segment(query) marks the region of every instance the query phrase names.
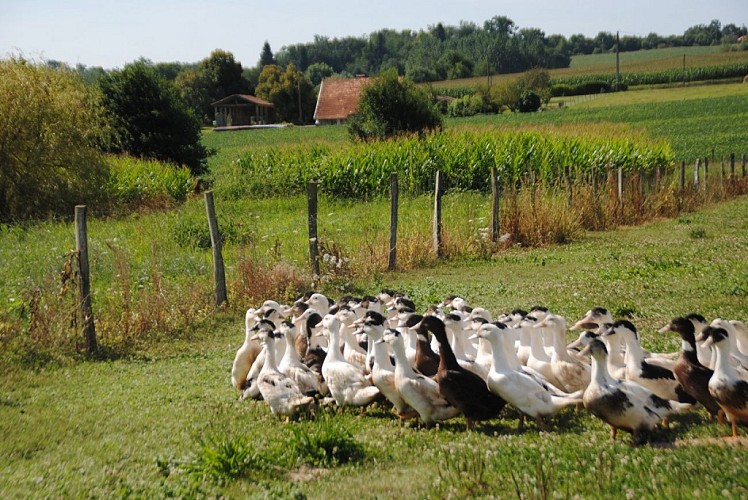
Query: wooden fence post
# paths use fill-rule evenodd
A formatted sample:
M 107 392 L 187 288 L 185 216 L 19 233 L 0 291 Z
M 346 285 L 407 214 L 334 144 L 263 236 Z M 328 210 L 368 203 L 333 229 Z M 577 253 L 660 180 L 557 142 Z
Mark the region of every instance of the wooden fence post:
M 87 244 L 87 223 L 86 219 L 87 207 L 84 205 L 77 205 L 75 208 L 75 217 L 76 251 L 78 258 L 78 267 L 80 276 L 78 287 L 80 302 L 79 306 L 83 321 L 83 332 L 85 341 L 86 349 L 89 354 L 95 354 L 98 349 L 92 306 L 90 286 L 90 271 Z
M 443 253 L 442 242 L 442 223 L 441 219 L 442 215 L 442 173 L 438 169 L 436 173 L 435 190 L 434 219 L 433 224 L 433 244 L 434 252 L 437 258 L 441 258 Z
M 397 172 L 391 172 L 391 204 L 390 243 L 388 265 L 388 270 L 393 271 L 396 267 L 397 232 L 398 222 L 398 204 L 399 192 Z
M 213 259 L 213 270 L 215 286 L 215 305 L 220 307 L 221 305 L 228 304 L 225 275 L 225 270 L 222 255 L 222 243 L 214 204 L 213 191 L 206 191 L 205 196 L 206 209 L 211 240 Z
M 617 173 L 618 177 L 618 181 L 617 192 L 620 210 L 621 216 L 623 216 L 623 208 L 624 204 L 623 197 L 623 172 L 622 167 L 619 167 Z
M 308 225 L 309 241 L 310 263 L 313 275 L 318 277 L 320 274 L 319 253 L 319 249 L 317 233 L 317 181 L 309 181 L 307 190 L 308 208 Z
M 700 160 L 701 159 L 697 158 L 695 163 L 694 170 L 694 187 L 697 191 L 698 190 L 699 184 L 699 180 Z
M 742 173 L 742 177 L 745 177 L 746 175 L 746 158 L 745 154 L 742 154 L 741 159 Z
M 730 176 L 731 180 L 734 180 L 735 176 L 735 162 L 736 156 L 735 158 L 735 153 L 731 153 L 730 156 Z
M 685 191 L 685 180 L 686 162 L 682 161 L 681 165 L 680 174 L 680 191 L 681 195 L 683 195 Z
M 705 190 L 707 187 L 708 182 L 708 178 L 709 158 L 707 157 L 704 158 L 703 169 L 703 186 Z
M 491 186 L 492 200 L 491 223 L 491 243 L 497 243 L 499 238 L 500 222 L 500 198 L 498 173 L 496 167 L 491 167 Z

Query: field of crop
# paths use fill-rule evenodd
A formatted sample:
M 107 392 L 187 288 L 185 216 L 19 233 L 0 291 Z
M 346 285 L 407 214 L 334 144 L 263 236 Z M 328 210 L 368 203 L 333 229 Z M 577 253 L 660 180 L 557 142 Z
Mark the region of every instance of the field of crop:
M 668 141 L 672 147 L 677 161 L 693 162 L 696 158 L 713 157 L 718 160 L 733 153 L 739 158 L 746 153 L 746 130 L 736 124 L 747 122 L 748 116 L 748 85 L 738 84 L 725 85 L 633 91 L 582 98 L 568 98 L 569 109 L 562 112 L 546 112 L 523 115 L 504 114 L 499 116 L 482 115 L 448 122 L 452 126 L 494 126 L 512 128 L 529 125 L 558 127 L 573 124 L 588 130 L 594 124 L 603 126 L 610 123 L 623 124 L 638 132 L 644 132 L 647 136 Z M 559 97 L 556 105 L 564 99 Z
M 0 227 L 0 368 L 0 497 L 51 497 L 347 497 L 597 497 L 748 497 L 744 474 L 748 452 L 744 441 L 724 440 L 730 429 L 708 422 L 703 411 L 679 415 L 655 434 L 656 446 L 631 447 L 625 434 L 610 444 L 608 428 L 583 410 L 565 412 L 553 420 L 548 434 L 529 422 L 524 432 L 517 432 L 517 413 L 508 409 L 500 418 L 465 433 L 463 418 L 426 430 L 402 424 L 380 405 L 360 411 L 322 412 L 314 418 L 285 424 L 272 417 L 264 402 L 239 402 L 229 383 L 232 357 L 243 340 L 243 311 L 268 297 L 287 300 L 310 284 L 336 296 L 349 292 L 361 294 L 388 287 L 406 291 L 422 309 L 454 292 L 495 313 L 542 303 L 573 321 L 598 304 L 638 325 L 644 346 L 654 351 L 676 351 L 680 342 L 654 331 L 674 316 L 693 312 L 748 321 L 748 197 L 710 206 L 711 194 L 702 194 L 706 208 L 642 225 L 603 232 L 574 232 L 563 246 L 490 248 L 484 238 L 490 204 L 488 193 L 454 192 L 444 197 L 445 235 L 451 260 L 435 261 L 429 238 L 433 197 L 404 195 L 400 201 L 401 272 L 385 273 L 388 201 L 376 196 L 364 202 L 320 197 L 320 238 L 328 252 L 344 259 L 342 269 L 326 261 L 321 280 L 310 282 L 307 269 L 306 200 L 300 195 L 236 197 L 224 191 L 254 180 L 232 175 L 240 159 L 251 153 L 296 149 L 349 149 L 345 127 L 293 128 L 204 134 L 206 145 L 220 151 L 211 161 L 229 290 L 229 306 L 219 311 L 212 306 L 211 259 L 203 198 L 191 197 L 181 208 L 167 212 L 144 212 L 113 220 L 92 219 L 88 223 L 94 306 L 103 359 L 89 361 L 75 353 L 80 341 L 74 315 L 74 274 L 65 272 L 75 238 L 69 221 Z M 710 154 L 745 153 L 746 133 L 748 89 L 739 85 L 629 92 L 569 103 L 563 111 L 450 120 L 445 127 L 453 133 L 521 132 L 573 135 L 584 129 L 594 136 L 639 137 L 670 142 L 677 162 Z M 566 195 L 529 189 L 514 198 L 532 208 L 524 224 L 562 224 L 550 216 L 566 208 Z M 711 186 L 722 186 L 718 170 L 710 170 Z
M 687 71 L 704 70 L 715 67 L 727 67 L 748 64 L 748 51 L 726 52 L 712 50 L 712 47 L 679 49 L 658 49 L 620 54 L 620 70 L 621 74 L 638 75 L 675 71 L 679 78 L 683 65 L 683 56 L 686 55 L 685 66 Z M 548 71 L 554 81 L 565 81 L 595 76 L 599 79 L 600 75 L 614 77 L 616 68 L 615 54 L 597 54 L 574 57 L 569 68 L 552 69 Z M 434 88 L 470 88 L 486 84 L 486 77 L 474 77 L 465 79 L 450 80 L 432 83 Z M 492 83 L 497 84 L 517 78 L 520 74 L 504 74 L 492 76 Z M 696 76 L 693 81 L 699 81 Z

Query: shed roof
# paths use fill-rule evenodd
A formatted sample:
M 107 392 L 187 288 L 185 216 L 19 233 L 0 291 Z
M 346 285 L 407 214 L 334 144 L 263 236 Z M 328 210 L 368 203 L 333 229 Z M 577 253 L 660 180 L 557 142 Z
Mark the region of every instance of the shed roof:
M 211 103 L 212 106 L 225 105 L 233 105 L 250 104 L 265 107 L 273 107 L 273 104 L 255 96 L 242 94 L 232 94 L 218 101 Z
M 371 82 L 370 78 L 362 76 L 347 79 L 333 78 L 324 80 L 321 84 L 314 116 L 315 120 L 334 120 L 345 119 L 354 113 L 357 107 L 363 88 Z

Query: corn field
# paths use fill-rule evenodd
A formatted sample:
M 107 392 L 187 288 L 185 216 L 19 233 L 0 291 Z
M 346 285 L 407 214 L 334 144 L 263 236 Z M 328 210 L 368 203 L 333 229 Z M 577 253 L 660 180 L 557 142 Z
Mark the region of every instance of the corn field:
M 449 190 L 488 192 L 491 168 L 496 168 L 502 184 L 508 187 L 530 177 L 547 185 L 556 185 L 620 169 L 625 173 L 665 171 L 674 165 L 674 154 L 667 143 L 628 135 L 605 137 L 570 135 L 545 131 L 498 132 L 494 131 L 453 131 L 430 135 L 424 138 L 409 137 L 373 144 L 357 144 L 333 149 L 327 146 L 319 146 L 253 151 L 235 160 L 232 166 L 234 172 L 225 178 L 242 180 L 228 185 L 216 186 L 224 195 L 238 199 L 245 196 L 260 197 L 305 192 L 307 181 L 316 180 L 325 194 L 344 199 L 364 199 L 383 196 L 389 192 L 390 173 L 397 171 L 402 192 L 414 195 L 426 193 L 433 188 L 436 171 L 441 171 L 449 181 Z

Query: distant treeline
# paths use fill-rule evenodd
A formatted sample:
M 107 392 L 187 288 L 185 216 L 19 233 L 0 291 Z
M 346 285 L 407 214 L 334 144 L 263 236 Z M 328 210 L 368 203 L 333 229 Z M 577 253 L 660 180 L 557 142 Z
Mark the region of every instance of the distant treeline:
M 577 55 L 616 51 L 616 34 L 603 31 L 591 39 L 579 33 L 568 38 L 562 35 L 547 35 L 538 28 L 519 28 L 509 17 L 497 16 L 484 22 L 482 27 L 470 22 L 462 22 L 457 26 L 446 26 L 440 23 L 420 31 L 383 29 L 364 37 L 331 38 L 317 35 L 313 42 L 290 45 L 279 50 L 274 57 L 281 67 L 291 63 L 303 71 L 313 64 L 326 64 L 334 73 L 365 74 L 377 74 L 394 66 L 400 73 L 418 82 L 462 78 L 490 74 L 519 72 L 538 67 L 549 69 L 568 67 L 572 56 Z M 623 34 L 619 40 L 621 52 L 677 46 L 736 44 L 739 38 L 747 33 L 746 27 L 733 24 L 722 25 L 718 20 L 688 28 L 681 36 L 674 35 L 665 37 L 652 32 L 644 37 Z
M 277 64 L 283 68 L 291 64 L 305 73 L 314 86 L 319 78 L 335 74 L 350 76 L 358 74 L 376 75 L 394 66 L 400 75 L 405 75 L 416 82 L 435 81 L 493 74 L 521 72 L 536 67 L 549 69 L 568 67 L 573 55 L 615 52 L 616 48 L 616 33 L 600 32 L 592 38 L 577 34 L 566 37 L 558 34 L 548 35 L 538 28 L 520 28 L 508 17 L 496 16 L 484 22 L 482 27 L 472 22 L 461 22 L 456 26 L 437 24 L 420 31 L 382 29 L 367 36 L 338 38 L 316 35 L 314 41 L 284 46 L 273 55 L 267 42 L 262 48 L 257 61 L 253 64 L 243 63 L 243 76 L 255 87 L 262 69 L 266 64 Z M 618 41 L 622 52 L 669 47 L 725 45 L 736 44 L 748 31 L 745 25 L 723 24 L 716 19 L 709 23 L 692 26 L 681 35 L 660 36 L 654 32 L 642 37 L 622 33 Z M 167 80 L 175 80 L 180 73 L 197 68 L 197 63 L 167 63 L 154 64 Z M 87 81 L 95 80 L 104 70 L 79 64 L 77 69 Z M 740 47 L 748 50 L 748 42 L 743 42 Z

